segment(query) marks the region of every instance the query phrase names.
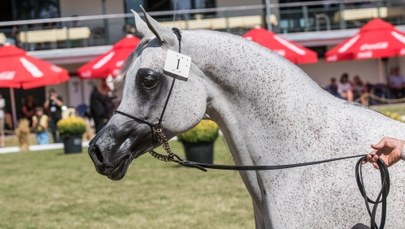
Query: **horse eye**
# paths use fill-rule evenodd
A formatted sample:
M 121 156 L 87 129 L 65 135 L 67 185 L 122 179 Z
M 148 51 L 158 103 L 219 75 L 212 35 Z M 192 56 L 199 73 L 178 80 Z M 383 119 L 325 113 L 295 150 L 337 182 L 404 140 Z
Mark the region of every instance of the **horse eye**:
M 156 77 L 150 76 L 152 75 L 148 75 L 144 77 L 142 81 L 142 85 L 147 89 L 151 89 L 155 87 L 156 86 L 158 81 L 157 81 Z

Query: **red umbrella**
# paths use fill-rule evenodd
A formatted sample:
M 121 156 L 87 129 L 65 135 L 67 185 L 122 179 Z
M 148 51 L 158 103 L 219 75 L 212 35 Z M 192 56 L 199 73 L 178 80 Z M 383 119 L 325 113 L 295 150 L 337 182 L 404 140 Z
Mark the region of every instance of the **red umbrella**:
M 243 35 L 244 38 L 251 40 L 278 53 L 292 62 L 297 64 L 308 63 L 312 63 L 317 62 L 317 53 L 298 44 L 294 42 L 286 40 L 278 35 L 266 30 L 262 28 L 254 28 Z
M 0 48 L 0 87 L 28 89 L 53 84 L 57 84 L 65 81 L 69 79 L 68 72 L 64 69 L 39 59 L 29 56 L 25 51 L 12 45 L 6 44 Z
M 12 110 L 14 123 L 16 123 L 15 101 L 14 96 L 13 88 L 19 88 L 28 89 L 47 85 L 56 84 L 69 80 L 69 76 L 67 71 L 57 66 L 36 58 L 29 56 L 25 51 L 12 45 L 6 44 L 0 48 L 0 87 L 10 88 Z
M 110 75 L 115 77 L 119 72 L 124 62 L 128 57 L 134 50 L 140 41 L 140 40 L 133 35 L 128 35 L 119 41 L 108 51 L 102 55 L 94 59 L 82 66 L 78 70 L 78 75 L 82 78 L 105 78 Z
M 342 43 L 325 53 L 326 61 L 330 62 L 334 61 L 358 59 L 381 58 L 405 55 L 405 33 L 398 30 L 391 24 L 383 20 L 377 18 L 370 21 L 362 27 L 358 33 L 342 42 Z

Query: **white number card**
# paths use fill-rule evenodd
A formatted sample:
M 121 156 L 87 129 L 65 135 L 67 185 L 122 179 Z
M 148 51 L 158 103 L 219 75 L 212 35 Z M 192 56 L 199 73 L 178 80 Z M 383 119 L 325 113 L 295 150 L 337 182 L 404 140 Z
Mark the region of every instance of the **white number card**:
M 164 68 L 164 72 L 167 74 L 172 76 L 178 79 L 186 81 L 188 80 L 191 64 L 191 57 L 182 54 L 171 50 L 168 50 Z

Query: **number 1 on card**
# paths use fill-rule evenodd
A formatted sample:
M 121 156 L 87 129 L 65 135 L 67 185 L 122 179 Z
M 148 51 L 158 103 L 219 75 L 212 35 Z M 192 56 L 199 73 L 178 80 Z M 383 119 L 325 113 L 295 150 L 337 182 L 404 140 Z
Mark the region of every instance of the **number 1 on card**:
M 169 75 L 178 79 L 187 81 L 186 80 L 188 79 L 191 65 L 191 57 L 182 54 L 171 50 L 168 50 L 164 67 L 164 72 Z

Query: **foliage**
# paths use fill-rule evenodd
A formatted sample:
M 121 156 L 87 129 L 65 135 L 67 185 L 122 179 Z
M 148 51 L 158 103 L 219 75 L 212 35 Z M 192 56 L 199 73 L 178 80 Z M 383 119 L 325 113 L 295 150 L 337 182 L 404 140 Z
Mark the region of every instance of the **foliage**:
M 386 111 L 387 112 L 383 112 L 381 113 L 390 118 L 398 121 L 403 122 L 401 115 L 398 115 L 400 114 L 394 112 L 390 112 Z
M 218 136 L 219 129 L 218 125 L 214 122 L 210 120 L 203 120 L 192 129 L 178 136 L 178 140 L 182 142 L 192 143 L 201 142 L 213 142 Z
M 60 134 L 61 135 L 82 135 L 86 130 L 86 125 L 85 120 L 79 117 L 73 115 L 69 117 L 62 119 L 57 123 L 57 127 Z

